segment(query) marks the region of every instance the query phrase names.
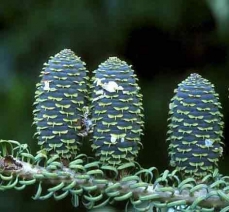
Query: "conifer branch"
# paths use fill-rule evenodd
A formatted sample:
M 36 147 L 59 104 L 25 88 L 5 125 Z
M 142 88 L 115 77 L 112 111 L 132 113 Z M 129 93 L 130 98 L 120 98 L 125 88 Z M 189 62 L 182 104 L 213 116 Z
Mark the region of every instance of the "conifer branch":
M 136 175 L 121 178 L 118 180 L 109 179 L 104 176 L 99 178 L 92 174 L 93 175 L 87 174 L 90 172 L 78 173 L 71 169 L 63 166 L 62 168 L 51 171 L 44 167 L 19 160 L 11 156 L 7 156 L 0 159 L 0 172 L 2 177 L 2 183 L 0 186 L 0 190 L 6 190 L 18 185 L 28 185 L 41 182 L 54 185 L 52 188 L 60 186 L 58 190 L 57 188 L 54 193 L 63 190 L 74 182 L 74 186 L 84 190 L 78 195 L 86 196 L 91 193 L 96 197 L 97 193 L 102 194 L 102 198 L 111 200 L 119 201 L 130 200 L 139 204 L 145 202 L 151 202 L 152 205 L 163 207 L 171 207 L 183 205 L 189 205 L 193 210 L 196 206 L 206 208 L 222 208 L 229 206 L 228 181 L 229 177 L 221 176 L 217 173 L 215 177 L 215 181 L 209 184 L 195 182 L 195 180 L 191 178 L 184 180 L 176 185 L 166 185 L 166 182 L 173 177 L 177 177 L 175 172 L 170 172 L 166 171 L 151 183 L 142 181 L 140 177 Z M 5 178 L 9 177 L 13 176 L 11 180 L 7 182 L 7 185 L 4 184 Z M 103 172 L 100 166 L 98 170 Z M 14 179 L 18 179 L 17 183 L 15 183 Z M 14 181 L 14 186 L 12 185 Z

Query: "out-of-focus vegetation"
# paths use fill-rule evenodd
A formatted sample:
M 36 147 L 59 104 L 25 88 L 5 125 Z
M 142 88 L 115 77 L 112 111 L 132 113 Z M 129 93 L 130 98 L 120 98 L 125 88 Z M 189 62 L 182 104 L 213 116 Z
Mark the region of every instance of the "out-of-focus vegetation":
M 13 139 L 24 143 L 28 143 L 34 153 L 39 149 L 33 136 L 35 128 L 31 126 L 33 119 L 32 115 L 35 86 L 43 63 L 47 61 L 49 56 L 53 55 L 65 48 L 70 48 L 87 63 L 87 67 L 91 72 L 99 64 L 110 56 L 117 56 L 131 64 L 140 78 L 140 83 L 144 97 L 145 119 L 145 135 L 142 140 L 144 147 L 141 151 L 139 158 L 140 165 L 147 167 L 155 166 L 162 170 L 168 168 L 168 161 L 166 140 L 168 104 L 178 83 L 184 79 L 192 72 L 197 72 L 212 82 L 220 96 L 226 123 L 225 132 L 225 150 L 224 159 L 220 164 L 221 173 L 229 174 L 228 166 L 229 162 L 228 148 L 229 134 L 229 101 L 228 97 L 229 77 L 229 60 L 228 56 L 229 40 L 229 2 L 225 0 L 208 0 L 204 1 L 196 0 L 185 1 L 181 0 L 144 0 L 140 1 L 134 0 L 101 0 L 95 1 L 79 0 L 75 1 L 43 0 L 36 1 L 24 0 L 12 0 L 8 1 L 2 0 L 0 6 L 0 137 L 4 139 Z M 31 197 L 35 191 L 35 187 L 22 192 L 0 192 L 0 210 L 12 212 L 41 211 L 85 211 L 81 208 L 73 209 L 69 199 L 59 202 L 52 200 L 41 202 L 33 201 Z

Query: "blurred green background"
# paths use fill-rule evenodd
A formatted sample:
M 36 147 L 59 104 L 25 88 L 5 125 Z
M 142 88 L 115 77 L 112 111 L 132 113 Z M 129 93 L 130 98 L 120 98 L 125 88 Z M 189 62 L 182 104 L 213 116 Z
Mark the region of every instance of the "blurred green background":
M 117 56 L 132 65 L 140 79 L 140 84 L 144 97 L 145 119 L 145 135 L 142 140 L 144 147 L 141 151 L 138 160 L 143 167 L 157 166 L 160 171 L 168 168 L 168 160 L 166 138 L 168 108 L 169 102 L 178 83 L 185 79 L 191 72 L 197 72 L 215 84 L 216 90 L 219 94 L 223 109 L 225 124 L 225 150 L 224 157 L 220 163 L 220 171 L 225 174 L 229 174 L 228 166 L 229 156 L 228 142 L 229 138 L 229 101 L 228 97 L 229 77 L 229 0 L 143 0 L 139 1 L 135 0 L 64 0 L 41 0 L 37 1 L 25 0 L 1 0 L 0 5 L 0 138 L 17 140 L 23 143 L 28 143 L 34 153 L 39 149 L 33 136 L 35 128 L 31 126 L 33 120 L 32 115 L 35 87 L 40 72 L 44 63 L 48 60 L 49 56 L 53 55 L 65 48 L 70 48 L 87 63 L 87 68 L 91 71 L 110 56 Z M 36 191 L 34 186 L 22 192 L 12 191 L 0 192 L 0 211 L 16 212 L 39 211 L 84 211 L 83 208 L 73 208 L 68 197 L 65 201 L 56 202 L 52 199 L 45 201 L 33 201 L 31 197 Z

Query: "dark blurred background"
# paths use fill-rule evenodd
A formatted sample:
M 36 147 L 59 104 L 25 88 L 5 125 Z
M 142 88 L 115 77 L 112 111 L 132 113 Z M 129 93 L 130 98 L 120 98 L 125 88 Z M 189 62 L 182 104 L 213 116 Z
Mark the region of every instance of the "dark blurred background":
M 33 120 L 32 115 L 35 87 L 40 72 L 44 63 L 51 56 L 66 48 L 70 48 L 87 63 L 87 68 L 91 71 L 110 56 L 117 56 L 132 65 L 140 79 L 140 84 L 144 97 L 145 119 L 145 135 L 142 140 L 144 146 L 139 155 L 139 163 L 145 167 L 156 166 L 161 171 L 168 168 L 168 160 L 166 139 L 168 106 L 174 90 L 180 82 L 193 72 L 197 72 L 212 82 L 220 96 L 220 100 L 222 104 L 225 123 L 225 148 L 224 157 L 220 163 L 220 171 L 225 174 L 229 174 L 228 166 L 229 156 L 228 142 L 229 138 L 229 101 L 228 97 L 229 77 L 229 1 L 225 0 L 143 0 L 139 1 L 135 0 L 64 0 L 41 0 L 37 1 L 25 0 L 1 0 L 0 5 L 0 138 L 17 140 L 23 143 L 28 143 L 34 153 L 39 149 L 33 136 L 35 128 L 31 126 Z M 70 203 L 70 198 L 59 202 L 51 200 L 41 202 L 32 200 L 31 196 L 36 192 L 35 186 L 22 192 L 12 191 L 0 192 L 0 211 L 18 212 L 75 211 L 85 211 L 81 208 L 75 210 Z

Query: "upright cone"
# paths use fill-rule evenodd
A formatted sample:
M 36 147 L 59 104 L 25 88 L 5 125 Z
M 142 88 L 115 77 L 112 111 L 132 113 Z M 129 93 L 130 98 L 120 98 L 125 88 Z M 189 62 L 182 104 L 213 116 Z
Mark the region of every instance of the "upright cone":
M 222 114 L 220 113 L 221 105 L 219 101 L 218 94 L 215 93 L 214 86 L 207 80 L 203 78 L 198 74 L 195 73 L 190 75 L 187 79 L 180 83 L 175 91 L 175 95 L 172 99 L 170 105 L 170 112 L 168 136 L 169 146 L 169 154 L 171 158 L 171 165 L 174 166 L 186 176 L 194 176 L 198 178 L 210 173 L 214 171 L 217 166 L 218 161 L 223 151 L 221 139 L 224 124 L 222 120 Z
M 87 75 L 87 71 L 85 67 L 85 63 L 80 60 L 70 49 L 64 49 L 53 57 L 45 64 L 40 76 L 42 81 L 36 85 L 37 89 L 35 93 L 35 103 L 36 107 L 34 111 L 34 122 L 37 126 L 37 134 L 38 144 L 42 146 L 41 148 L 46 150 L 50 154 L 57 154 L 62 158 L 70 159 L 75 157 L 79 149 L 79 140 L 78 133 L 81 132 L 82 128 L 80 120 L 81 120 L 83 113 L 83 109 L 87 96 L 87 83 L 88 79 Z
M 92 90 L 92 106 L 91 110 L 92 114 L 92 122 L 94 126 L 93 139 L 93 143 L 92 147 L 95 151 L 97 156 L 102 163 L 106 165 L 117 166 L 127 162 L 133 162 L 137 155 L 139 149 L 140 137 L 142 133 L 143 119 L 142 95 L 140 93 L 140 89 L 138 85 L 136 76 L 130 66 L 128 66 L 126 62 L 122 61 L 116 57 L 111 57 L 100 65 L 98 69 L 94 71 Z

